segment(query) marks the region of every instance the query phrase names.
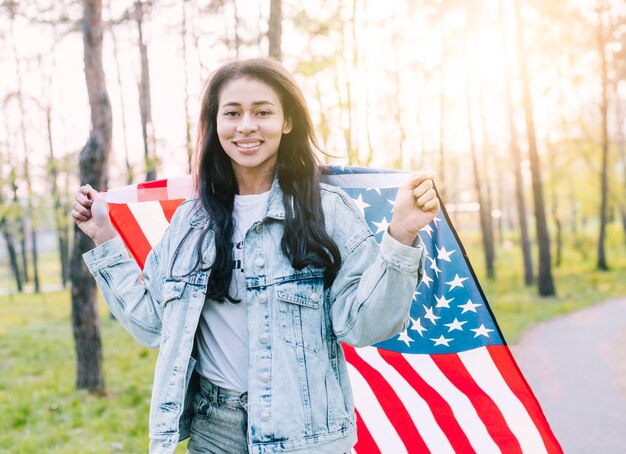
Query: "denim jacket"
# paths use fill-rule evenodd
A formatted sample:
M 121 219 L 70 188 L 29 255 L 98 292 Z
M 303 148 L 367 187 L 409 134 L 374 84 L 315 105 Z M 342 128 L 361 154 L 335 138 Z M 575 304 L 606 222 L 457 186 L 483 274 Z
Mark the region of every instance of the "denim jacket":
M 339 247 L 342 259 L 341 267 L 332 285 L 324 288 L 324 270 L 309 267 L 296 271 L 281 251 L 280 244 L 284 230 L 285 210 L 279 183 L 274 179 L 265 217 L 246 231 L 243 254 L 247 294 L 247 327 L 249 338 L 248 440 L 250 453 L 287 452 L 349 452 L 356 441 L 355 415 L 346 362 L 340 343 L 345 342 L 354 346 L 366 346 L 390 337 L 405 329 L 409 320 L 409 308 L 417 285 L 423 273 L 424 248 L 419 237 L 414 248 L 397 243 L 385 231 L 380 248 L 354 202 L 339 188 L 321 184 L 321 196 L 327 232 Z M 135 261 L 130 258 L 121 240 L 117 237 L 84 254 L 84 259 L 113 315 L 142 345 L 161 348 L 156 363 L 150 414 L 150 453 L 173 453 L 179 441 L 187 438 L 194 410 L 191 406 L 198 381 L 195 373 L 194 340 L 205 296 L 210 270 L 186 275 L 196 261 L 195 246 L 200 233 L 211 225 L 207 213 L 191 199 L 178 208 L 163 238 L 149 254 L 142 273 Z M 211 264 L 215 255 L 214 236 L 211 231 L 206 237 L 203 253 L 204 268 Z M 172 258 L 177 247 L 186 238 L 173 265 Z

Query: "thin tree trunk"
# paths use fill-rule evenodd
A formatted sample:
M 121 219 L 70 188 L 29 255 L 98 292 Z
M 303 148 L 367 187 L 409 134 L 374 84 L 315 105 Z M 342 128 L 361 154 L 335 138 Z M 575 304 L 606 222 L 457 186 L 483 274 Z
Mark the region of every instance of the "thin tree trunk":
M 520 65 L 520 73 L 528 143 L 534 201 L 534 206 L 539 256 L 538 291 L 541 296 L 552 296 L 557 293 L 553 282 L 550 245 L 550 240 L 545 211 L 541 173 L 540 160 L 537 148 L 533 114 L 533 108 L 531 96 L 525 49 L 523 24 L 521 15 L 520 0 L 514 0 L 515 17 L 517 36 L 518 58 Z
M 465 66 L 466 99 L 467 119 L 468 130 L 470 138 L 470 150 L 474 180 L 474 184 L 477 200 L 479 204 L 479 214 L 482 237 L 483 248 L 485 257 L 486 269 L 486 276 L 491 279 L 495 278 L 493 234 L 489 235 L 489 220 L 486 218 L 491 215 L 488 211 L 488 207 L 484 200 L 483 188 L 481 182 L 482 176 L 479 171 L 478 160 L 473 130 L 472 114 L 471 107 L 470 74 L 469 65 L 469 54 L 468 43 L 471 33 L 472 21 L 471 16 L 471 12 L 468 7 L 467 13 L 468 15 L 467 19 L 468 23 L 466 32 L 465 49 L 465 56 L 464 60 Z
M 441 197 L 445 199 L 446 191 L 446 174 L 445 170 L 446 166 L 445 133 L 446 100 L 445 95 L 445 67 L 447 59 L 447 51 L 445 31 L 445 12 L 442 12 L 440 22 L 440 36 L 441 42 L 440 65 L 439 77 L 440 79 L 440 112 L 439 145 L 439 173 L 438 177 Z
M 66 214 L 67 210 L 62 203 L 58 187 L 58 163 L 54 153 L 51 122 L 52 115 L 50 104 L 46 108 L 46 121 L 50 159 L 48 167 L 50 179 L 55 223 L 57 233 L 59 253 L 61 268 L 61 281 L 64 288 L 65 288 L 69 279 L 69 262 Z
M 102 189 L 105 183 L 107 163 L 111 148 L 112 130 L 112 116 L 110 103 L 106 89 L 102 58 L 102 44 L 103 32 L 101 0 L 83 0 L 84 11 L 83 24 L 84 59 L 85 75 L 91 111 L 92 130 L 88 141 L 80 154 L 80 184 L 88 184 L 97 189 Z M 93 247 L 93 242 L 75 225 L 75 242 L 71 265 L 72 287 L 72 322 L 77 358 L 77 388 L 102 393 L 105 389 L 102 365 L 102 353 L 99 318 L 96 300 L 96 284 L 82 260 L 82 254 Z
M 609 139 L 608 134 L 608 85 L 606 45 L 606 41 L 604 36 L 603 13 L 605 9 L 604 1 L 599 0 L 598 7 L 597 44 L 601 65 L 601 86 L 602 92 L 600 109 L 601 113 L 602 146 L 601 163 L 601 189 L 600 220 L 598 241 L 597 248 L 597 269 L 602 270 L 608 270 L 608 264 L 606 258 L 605 248 L 606 236 L 607 212 L 608 186 Z
M 270 13 L 268 30 L 269 50 L 269 57 L 274 58 L 280 62 L 282 59 L 282 48 L 281 44 L 282 36 L 282 0 L 270 0 Z
M 27 192 L 26 209 L 24 214 L 25 218 L 23 225 L 23 248 L 24 270 L 26 277 L 28 281 L 27 261 L 26 256 L 26 222 L 30 223 L 30 233 L 32 262 L 33 268 L 34 289 L 35 293 L 40 293 L 40 285 L 38 261 L 37 225 L 34 213 L 33 204 L 33 196 L 32 181 L 30 175 L 30 163 L 29 156 L 31 152 L 27 138 L 26 116 L 22 88 L 22 64 L 17 51 L 16 40 L 11 38 L 13 56 L 15 60 L 17 89 L 16 90 L 17 99 L 20 112 L 20 127 L 21 139 L 24 151 L 23 172 L 23 178 L 26 185 Z M 11 7 L 10 14 L 10 36 L 15 37 L 14 29 L 15 11 Z
M 191 122 L 189 110 L 190 95 L 189 94 L 189 74 L 188 67 L 187 44 L 187 9 L 186 7 L 189 0 L 183 0 L 182 5 L 182 27 L 181 31 L 182 39 L 183 63 L 184 87 L 184 101 L 185 123 L 185 145 L 187 153 L 189 171 L 191 174 L 192 169 L 193 151 L 191 136 Z
M 509 55 L 505 46 L 506 41 L 506 35 L 504 29 L 504 9 L 503 0 L 499 1 L 499 29 L 502 45 L 501 47 L 504 66 L 505 86 L 504 92 L 510 139 L 510 146 L 511 158 L 515 181 L 515 196 L 520 235 L 520 245 L 522 252 L 524 276 L 524 282 L 526 286 L 531 286 L 534 281 L 532 258 L 532 252 L 529 237 L 526 205 L 524 193 L 524 183 L 521 168 L 521 154 L 518 143 L 518 134 L 515 119 L 512 95 L 512 88 Z
M 394 64 L 395 68 L 393 75 L 394 76 L 395 102 L 394 110 L 395 114 L 395 125 L 398 129 L 398 151 L 399 153 L 394 164 L 394 168 L 402 168 L 403 159 L 405 152 L 404 148 L 406 140 L 406 132 L 403 125 L 403 113 L 401 104 L 402 96 L 402 91 L 400 73 L 403 69 L 403 65 L 400 63 L 399 50 L 400 45 L 398 41 L 398 33 L 394 31 L 392 39 Z
M 146 181 L 151 181 L 157 178 L 156 165 L 155 142 L 151 113 L 150 80 L 148 54 L 143 35 L 143 21 L 144 17 L 143 2 L 139 0 L 135 2 L 135 18 L 138 30 L 138 46 L 140 53 L 140 59 L 141 73 L 139 85 L 139 94 L 140 112 L 142 127 L 142 135 L 144 146 L 144 153 L 146 169 Z
M 109 31 L 111 36 L 113 45 L 113 55 L 116 67 L 117 78 L 117 82 L 120 94 L 119 98 L 121 113 L 121 119 L 124 153 L 124 158 L 126 170 L 126 182 L 128 185 L 132 184 L 134 177 L 134 172 L 129 160 L 129 150 L 127 136 L 127 131 L 126 110 L 124 100 L 124 93 L 123 80 L 121 74 L 122 68 L 119 59 L 118 45 L 116 35 L 111 24 Z

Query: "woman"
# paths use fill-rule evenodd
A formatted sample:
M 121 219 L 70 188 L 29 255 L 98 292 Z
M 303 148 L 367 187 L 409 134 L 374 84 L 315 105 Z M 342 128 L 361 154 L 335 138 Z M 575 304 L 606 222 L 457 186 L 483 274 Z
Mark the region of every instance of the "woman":
M 173 453 L 179 440 L 190 437 L 187 448 L 190 453 L 217 452 L 348 452 L 356 442 L 355 412 L 341 342 L 362 347 L 388 338 L 405 329 L 415 288 L 421 278 L 424 250 L 417 232 L 435 217 L 439 209 L 430 170 L 416 174 L 398 191 L 393 218 L 379 248 L 354 203 L 341 189 L 319 183 L 319 165 L 313 153 L 317 146 L 310 116 L 300 89 L 284 67 L 270 60 L 256 59 L 226 64 L 215 72 L 204 90 L 198 141 L 199 166 L 195 174 L 198 197 L 184 202 L 177 210 L 164 237 L 148 256 L 142 278 L 108 219 L 106 204 L 89 185 L 79 189 L 71 212 L 78 225 L 98 246 L 83 256 L 113 314 L 141 344 L 161 348 L 156 365 L 150 417 L 150 452 Z

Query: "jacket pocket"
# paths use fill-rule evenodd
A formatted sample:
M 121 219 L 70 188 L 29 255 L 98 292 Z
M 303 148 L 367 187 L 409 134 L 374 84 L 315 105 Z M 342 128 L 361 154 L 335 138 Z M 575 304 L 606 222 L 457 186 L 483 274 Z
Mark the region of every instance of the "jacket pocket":
M 278 303 L 281 328 L 285 341 L 296 348 L 303 348 L 310 351 L 317 352 L 323 347 L 325 338 L 324 301 L 324 293 L 323 278 L 316 278 L 302 279 L 276 284 L 276 298 Z

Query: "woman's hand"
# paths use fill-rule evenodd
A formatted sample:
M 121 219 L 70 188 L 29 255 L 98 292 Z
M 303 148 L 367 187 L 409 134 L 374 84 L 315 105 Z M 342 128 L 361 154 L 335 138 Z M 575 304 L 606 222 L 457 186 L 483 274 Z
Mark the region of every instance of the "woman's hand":
M 112 224 L 109 217 L 108 206 L 106 200 L 101 196 L 89 185 L 86 185 L 80 187 L 75 196 L 75 200 L 72 206 L 71 214 L 79 228 L 88 236 L 92 239 L 97 246 L 117 236 L 117 233 Z
M 436 175 L 432 170 L 423 170 L 412 175 L 407 182 L 399 188 L 394 205 L 393 216 L 389 228 L 389 234 L 395 239 L 401 243 L 407 245 L 413 245 L 417 237 L 419 231 L 435 218 L 439 211 L 440 207 L 439 201 L 436 195 L 433 181 Z

